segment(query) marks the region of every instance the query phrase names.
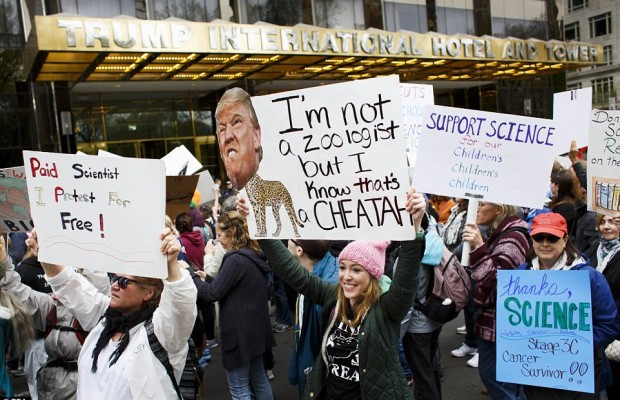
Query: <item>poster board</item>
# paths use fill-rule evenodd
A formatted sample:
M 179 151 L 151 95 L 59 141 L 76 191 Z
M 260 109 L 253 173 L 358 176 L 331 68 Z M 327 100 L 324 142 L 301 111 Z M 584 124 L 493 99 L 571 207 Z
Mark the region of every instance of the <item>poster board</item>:
M 434 94 L 432 85 L 405 83 L 400 83 L 403 121 L 403 130 L 405 138 L 406 147 L 409 166 L 409 174 L 411 177 L 416 161 L 423 121 L 423 113 L 424 105 L 434 105 Z
M 180 145 L 171 151 L 161 159 L 165 162 L 166 174 L 168 176 L 191 175 L 204 167 L 202 165 L 184 145 Z
M 373 239 L 379 237 L 389 240 L 403 240 L 412 238 L 411 218 L 405 209 L 406 193 L 409 185 L 398 76 L 384 77 L 329 85 L 251 98 L 261 127 L 263 156 L 257 175 L 269 183 L 261 184 L 271 201 L 262 212 L 252 208 L 248 217 L 249 230 L 252 237 L 323 239 Z M 280 223 L 275 220 L 271 205 L 275 205 Z M 248 183 L 242 194 L 248 199 Z
M 497 381 L 594 393 L 594 368 L 592 312 L 589 271 L 552 271 L 498 270 L 497 311 L 496 323 Z
M 575 140 L 578 148 L 584 147 L 588 146 L 588 133 L 590 126 L 590 119 L 592 107 L 592 87 L 578 89 L 555 93 L 553 100 L 553 119 L 558 125 L 558 131 L 566 141 L 564 146 L 559 146 L 560 154 L 568 153 L 570 147 L 570 141 Z
M 190 176 L 166 176 L 166 214 L 174 221 L 177 215 L 183 212 L 188 212 L 198 181 L 199 177 L 198 175 L 194 175 Z
M 609 216 L 613 216 L 620 212 L 620 110 L 592 110 L 589 137 L 587 177 L 588 209 Z
M 549 183 L 549 173 L 558 150 L 556 123 L 551 120 L 431 105 L 424 108 L 424 122 L 413 179 L 413 186 L 425 193 L 538 208 L 542 208 Z
M 208 170 L 204 170 L 198 174 L 198 181 L 196 189 L 200 192 L 201 196 L 201 203 L 209 202 L 215 200 L 215 192 L 214 190 L 215 184 L 210 172 Z
M 11 233 L 16 232 L 27 232 L 33 228 L 33 224 L 30 212 L 26 179 L 24 167 L 19 167 L 0 169 L 0 231 Z
M 158 160 L 117 157 L 104 157 L 24 151 L 23 155 L 32 217 L 36 225 L 39 242 L 39 261 L 94 270 L 160 278 L 167 277 L 166 257 L 160 253 L 160 235 L 164 226 L 165 175 L 163 162 Z

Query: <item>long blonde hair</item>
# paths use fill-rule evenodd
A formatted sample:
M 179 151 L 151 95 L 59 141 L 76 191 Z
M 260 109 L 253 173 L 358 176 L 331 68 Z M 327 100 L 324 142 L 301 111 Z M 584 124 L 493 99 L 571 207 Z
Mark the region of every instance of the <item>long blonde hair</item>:
M 257 252 L 261 251 L 258 242 L 250 238 L 247 222 L 247 220 L 236 211 L 229 211 L 219 216 L 216 227 L 227 234 L 231 239 L 231 243 L 226 250 L 238 250 L 247 246 Z
M 10 322 L 12 330 L 16 353 L 17 354 L 21 353 L 27 349 L 31 340 L 34 336 L 34 331 L 32 317 L 23 304 L 13 295 L 11 293 L 0 290 L 0 306 L 6 307 L 11 315 Z
M 362 293 L 362 299 L 359 303 L 352 307 L 349 301 L 345 296 L 344 291 L 341 285 L 338 286 L 337 296 L 338 306 L 336 311 L 338 319 L 348 326 L 355 327 L 359 326 L 362 320 L 370 308 L 379 300 L 381 293 L 379 282 L 372 274 L 370 277 L 370 283 L 366 291 Z

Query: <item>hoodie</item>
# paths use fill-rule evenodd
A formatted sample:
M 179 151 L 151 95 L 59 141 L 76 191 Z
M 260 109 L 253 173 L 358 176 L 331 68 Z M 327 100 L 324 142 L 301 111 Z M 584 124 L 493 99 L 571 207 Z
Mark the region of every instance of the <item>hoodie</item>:
M 186 254 L 187 260 L 194 270 L 203 270 L 205 250 L 204 251 L 205 245 L 201 232 L 197 230 L 180 233 L 181 242 Z
M 220 329 L 222 358 L 224 366 L 227 370 L 237 368 L 248 363 L 254 358 L 260 356 L 276 344 L 271 327 L 268 304 L 268 291 L 266 275 L 271 270 L 263 254 L 246 247 L 239 250 L 231 250 L 224 255 L 218 275 L 211 283 L 193 279 L 198 289 L 198 298 L 207 302 L 219 301 L 220 307 Z

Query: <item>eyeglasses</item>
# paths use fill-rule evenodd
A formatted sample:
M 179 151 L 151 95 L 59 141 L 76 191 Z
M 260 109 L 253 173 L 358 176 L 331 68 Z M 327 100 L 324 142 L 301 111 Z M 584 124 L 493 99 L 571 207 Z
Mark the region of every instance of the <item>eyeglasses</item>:
M 549 234 L 542 233 L 540 234 L 536 234 L 531 236 L 534 241 L 538 243 L 541 243 L 546 240 L 548 242 L 552 244 L 557 243 L 561 238 L 557 236 Z
M 120 277 L 116 275 L 112 275 L 111 279 L 110 280 L 111 284 L 113 284 L 117 281 L 119 288 L 123 289 L 123 290 L 128 288 L 129 283 L 133 283 L 137 284 L 138 282 L 135 280 L 120 276 Z

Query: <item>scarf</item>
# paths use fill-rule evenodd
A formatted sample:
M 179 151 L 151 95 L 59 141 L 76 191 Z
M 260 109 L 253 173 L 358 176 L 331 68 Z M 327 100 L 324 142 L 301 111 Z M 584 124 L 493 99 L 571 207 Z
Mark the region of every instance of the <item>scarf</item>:
M 151 318 L 156 308 L 143 308 L 128 315 L 124 315 L 118 311 L 108 308 L 104 316 L 104 328 L 98 339 L 92 354 L 93 362 L 91 372 L 96 374 L 99 354 L 103 348 L 107 345 L 115 333 L 119 332 L 123 333 L 121 339 L 117 348 L 110 357 L 110 366 L 114 365 L 120 357 L 128 345 L 130 340 L 129 331 L 135 326 Z
M 601 239 L 601 241 L 597 251 L 597 260 L 598 258 L 597 270 L 602 273 L 603 273 L 608 263 L 615 255 L 620 249 L 620 240 L 618 239 L 609 240 Z
M 586 262 L 582 257 L 576 257 L 574 261 L 570 264 L 567 264 L 568 258 L 566 251 L 565 250 L 556 262 L 549 270 L 571 270 L 575 266 L 583 264 Z M 532 270 L 540 270 L 539 258 L 535 257 L 531 262 Z

